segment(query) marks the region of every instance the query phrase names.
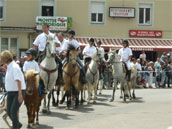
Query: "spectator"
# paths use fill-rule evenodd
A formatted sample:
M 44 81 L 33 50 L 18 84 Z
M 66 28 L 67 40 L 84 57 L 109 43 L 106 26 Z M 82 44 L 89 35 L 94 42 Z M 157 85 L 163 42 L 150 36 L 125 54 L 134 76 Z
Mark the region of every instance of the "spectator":
M 7 100 L 7 111 L 8 115 L 12 121 L 13 127 L 11 127 L 15 129 L 19 129 L 23 126 L 22 125 L 19 121 L 17 113 L 18 112 L 21 105 L 23 101 L 24 95 L 24 94 L 26 87 L 23 74 L 20 68 L 13 59 L 13 57 L 9 50 L 8 52 L 7 50 L 1 53 L 0 57 L 3 64 L 7 65 L 7 70 L 5 78 L 5 88 L 8 93 Z
M 141 62 L 146 61 L 146 55 L 144 51 L 142 51 L 142 55 L 141 53 L 139 57 Z
M 165 63 L 161 62 L 161 69 L 162 67 L 161 74 L 161 87 L 165 88 L 166 80 L 166 67 L 167 67 L 165 62 L 163 62 Z
M 166 59 L 166 52 L 163 52 L 163 53 L 160 59 L 161 60 L 159 61 L 164 63 Z
M 167 78 L 167 83 L 169 89 L 170 87 L 170 82 L 172 79 L 172 61 L 170 61 L 167 67 L 167 74 L 166 72 Z
M 159 88 L 160 87 L 161 79 L 161 65 L 159 64 L 157 65 L 156 76 L 156 85 L 155 83 L 156 88 Z
M 144 77 L 146 80 L 146 87 L 148 87 L 148 83 L 149 71 L 148 73 L 149 62 L 146 62 L 146 66 L 145 64 L 144 69 L 145 72 Z
M 152 87 L 153 77 L 153 62 L 150 62 L 148 65 L 148 71 L 150 71 L 148 77 L 148 82 L 149 88 L 154 88 Z

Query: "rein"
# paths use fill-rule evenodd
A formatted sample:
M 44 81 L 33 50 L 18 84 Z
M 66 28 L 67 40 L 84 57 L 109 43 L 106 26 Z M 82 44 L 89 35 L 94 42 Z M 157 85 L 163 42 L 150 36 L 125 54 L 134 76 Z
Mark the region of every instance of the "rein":
M 43 71 L 47 72 L 48 76 L 48 83 L 49 85 L 50 78 L 50 74 L 56 72 L 58 68 L 58 66 L 54 69 L 51 70 L 47 69 L 44 67 L 40 65 L 40 67 Z

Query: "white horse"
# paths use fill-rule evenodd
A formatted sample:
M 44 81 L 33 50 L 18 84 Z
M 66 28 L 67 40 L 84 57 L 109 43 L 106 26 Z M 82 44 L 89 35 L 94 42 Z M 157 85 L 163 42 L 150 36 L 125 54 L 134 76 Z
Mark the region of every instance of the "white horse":
M 126 101 L 126 97 L 127 97 L 129 91 L 129 96 L 131 101 L 132 99 L 132 98 L 130 90 L 129 84 L 126 77 L 126 73 L 123 72 L 123 66 L 122 62 L 120 62 L 118 55 L 117 56 L 116 51 L 110 51 L 108 55 L 109 57 L 108 61 L 111 65 L 112 64 L 113 69 L 112 73 L 113 71 L 113 92 L 111 100 L 110 100 L 111 102 L 114 101 L 114 97 L 116 88 L 117 87 L 117 83 L 120 82 L 121 86 L 121 97 L 122 95 L 122 91 L 124 95 L 122 96 L 124 96 L 123 100 L 124 98 L 124 101 Z M 131 73 L 131 80 L 135 78 L 136 77 L 135 72 L 133 73 Z M 135 97 L 134 91 L 133 93 L 134 94 L 133 97 Z M 137 71 L 136 72 L 137 74 Z
M 51 97 L 51 93 L 53 89 L 53 88 L 55 85 L 58 75 L 58 67 L 55 61 L 56 51 L 56 49 L 55 34 L 54 37 L 50 36 L 47 36 L 46 51 L 45 49 L 46 54 L 45 58 L 43 60 L 40 65 L 40 76 L 44 83 L 45 87 L 49 92 L 48 97 L 48 104 L 46 107 L 46 98 L 45 96 L 44 103 L 43 112 L 47 112 L 47 110 L 49 114 L 50 110 L 49 106 Z
M 101 55 L 101 51 L 97 50 L 97 51 L 93 56 L 91 62 L 88 66 L 87 72 L 86 75 L 86 79 L 88 83 L 88 100 L 87 102 L 89 105 L 90 101 L 92 92 L 94 89 L 94 99 L 93 103 L 96 103 L 97 87 L 99 79 L 99 69 L 98 71 L 99 64 L 103 62 L 103 57 Z

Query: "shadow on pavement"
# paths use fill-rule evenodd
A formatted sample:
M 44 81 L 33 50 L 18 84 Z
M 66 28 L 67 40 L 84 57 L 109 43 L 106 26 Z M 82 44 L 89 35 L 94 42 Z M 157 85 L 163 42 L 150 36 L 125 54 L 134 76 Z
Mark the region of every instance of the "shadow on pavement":
M 41 113 L 40 116 L 47 116 L 52 117 L 56 117 L 67 120 L 71 120 L 71 118 L 68 118 L 75 115 L 72 115 L 65 113 L 66 114 L 57 112 L 52 112 L 49 114 L 45 114 Z
M 54 129 L 54 127 L 46 125 L 41 124 L 35 128 L 39 129 Z

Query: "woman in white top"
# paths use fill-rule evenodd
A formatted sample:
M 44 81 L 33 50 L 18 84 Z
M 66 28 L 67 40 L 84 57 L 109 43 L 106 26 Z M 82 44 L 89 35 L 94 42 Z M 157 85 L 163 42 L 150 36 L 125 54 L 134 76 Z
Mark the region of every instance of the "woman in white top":
M 88 42 L 89 42 L 89 45 L 88 45 L 84 48 L 83 53 L 84 57 L 85 65 L 91 61 L 92 57 L 96 52 L 96 47 L 94 45 L 94 39 L 92 38 L 90 38 Z
M 120 49 L 118 53 L 118 54 L 120 57 L 120 61 L 125 63 L 127 67 L 127 71 L 128 81 L 130 81 L 131 72 L 130 61 L 133 54 L 132 55 L 132 51 L 129 47 L 129 45 L 128 40 L 123 40 L 122 42 L 123 48 Z
M 22 126 L 23 125 L 19 122 L 18 115 L 17 116 L 20 107 L 23 101 L 24 97 L 24 92 L 26 88 L 25 82 L 24 80 L 24 76 L 18 64 L 15 63 L 15 61 L 13 61 L 13 57 L 11 53 L 10 52 L 6 50 L 7 51 L 3 51 L 0 56 L 1 60 L 4 65 L 7 65 L 7 69 L 5 79 L 5 88 L 8 93 L 7 102 L 7 112 L 9 116 L 12 121 L 13 126 L 12 128 L 16 129 L 20 129 Z

